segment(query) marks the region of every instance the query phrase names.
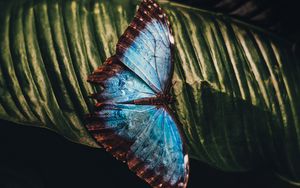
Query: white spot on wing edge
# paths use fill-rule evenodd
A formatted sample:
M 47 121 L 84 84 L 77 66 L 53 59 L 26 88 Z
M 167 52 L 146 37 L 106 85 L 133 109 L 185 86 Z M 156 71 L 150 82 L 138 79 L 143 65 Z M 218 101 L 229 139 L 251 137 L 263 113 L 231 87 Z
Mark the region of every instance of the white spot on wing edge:
M 187 154 L 184 156 L 184 165 L 186 166 L 188 164 L 189 158 Z
M 172 34 L 170 32 L 169 35 L 169 39 L 171 44 L 174 44 L 175 40 L 174 42 L 174 38 Z

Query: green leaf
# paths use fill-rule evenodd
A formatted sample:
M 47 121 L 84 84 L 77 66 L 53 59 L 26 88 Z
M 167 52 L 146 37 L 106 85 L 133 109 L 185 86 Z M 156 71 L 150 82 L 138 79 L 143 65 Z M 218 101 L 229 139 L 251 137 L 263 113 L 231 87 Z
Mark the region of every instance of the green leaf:
M 167 13 L 174 31 L 176 47 L 175 54 L 175 67 L 173 92 L 176 101 L 172 107 L 183 125 L 190 156 L 226 171 L 243 171 L 255 168 L 262 164 L 268 165 L 275 173 L 291 182 L 300 182 L 300 73 L 299 59 L 292 50 L 292 44 L 261 29 L 230 18 L 222 14 L 218 14 L 173 3 L 160 3 Z M 10 1 L 0 2 L 0 118 L 21 124 L 43 127 L 57 132 L 74 142 L 96 147 L 97 145 L 84 128 L 84 115 L 92 111 L 94 102 L 87 97 L 97 90 L 86 82 L 87 76 L 108 57 L 114 54 L 118 38 L 126 28 L 135 14 L 137 2 L 116 0 L 110 1 L 99 0 L 63 1 L 56 0 L 42 1 Z

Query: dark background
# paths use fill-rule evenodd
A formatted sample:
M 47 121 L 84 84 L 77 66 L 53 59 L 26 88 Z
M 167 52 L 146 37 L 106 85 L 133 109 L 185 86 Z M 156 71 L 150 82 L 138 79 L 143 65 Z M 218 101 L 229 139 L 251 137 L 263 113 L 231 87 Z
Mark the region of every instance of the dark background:
M 177 2 L 187 4 L 193 7 L 196 7 L 214 12 L 219 12 L 229 16 L 260 27 L 271 32 L 275 33 L 280 36 L 290 41 L 299 45 L 300 39 L 300 2 L 296 0 L 187 0 L 170 0 Z
M 74 188 L 110 187 L 108 188 L 121 187 L 149 187 L 145 183 L 128 170 L 126 165 L 116 160 L 103 150 L 91 148 L 70 142 L 61 136 L 55 133 L 45 129 L 17 125 L 6 121 L 0 120 L 0 188 Z M 191 160 L 191 170 L 189 184 L 189 188 L 207 187 L 212 188 L 228 187 L 235 188 L 259 188 L 263 187 L 282 188 L 292 187 L 279 180 L 264 168 L 242 173 L 228 173 L 220 171 L 198 161 Z M 296 44 L 296 48 L 299 49 L 300 13 L 299 6 L 295 5 L 297 1 L 287 0 L 280 1 L 262 0 L 252 0 L 260 5 L 256 12 L 246 14 L 245 16 L 233 15 L 233 16 L 268 29 L 283 37 L 287 38 Z M 271 8 L 272 14 L 267 18 L 263 18 L 257 21 L 252 19 L 259 11 Z M 192 6 L 207 6 L 206 9 L 215 9 L 214 5 L 209 4 L 203 5 L 199 4 L 195 1 L 190 1 Z M 221 6 L 218 11 L 226 13 L 232 11 Z M 246 0 L 234 0 L 241 3 Z
M 61 136 L 51 131 L 40 128 L 18 125 L 2 120 L 0 124 L 0 188 L 79 188 L 107 187 L 111 188 L 130 187 L 148 188 L 149 186 L 128 170 L 126 165 L 116 160 L 102 149 L 97 149 L 73 143 Z M 239 173 L 226 173 L 210 167 L 205 164 L 195 160 L 191 160 L 191 168 L 189 184 L 189 188 L 207 187 L 212 188 L 228 187 L 235 188 L 258 188 L 262 187 L 283 188 L 289 187 L 285 183 L 278 179 L 265 169 L 257 169 L 254 171 Z

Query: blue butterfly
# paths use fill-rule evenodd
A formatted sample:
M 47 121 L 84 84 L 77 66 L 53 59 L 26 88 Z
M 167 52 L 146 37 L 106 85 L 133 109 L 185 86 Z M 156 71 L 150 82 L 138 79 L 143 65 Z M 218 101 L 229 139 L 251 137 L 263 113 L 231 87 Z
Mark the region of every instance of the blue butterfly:
M 188 174 L 189 168 L 188 157 L 179 124 L 173 113 L 168 106 L 173 100 L 170 95 L 171 85 L 171 80 L 173 72 L 173 56 L 174 40 L 170 26 L 166 15 L 156 2 L 149 0 L 144 0 L 141 4 L 133 20 L 119 40 L 116 49 L 116 54 L 105 61 L 104 65 L 101 66 L 89 76 L 88 81 L 95 84 L 100 85 L 101 91 L 91 96 L 97 100 L 96 109 L 89 117 L 89 122 L 86 126 L 89 131 L 98 143 L 111 153 L 114 157 L 127 163 L 129 168 L 153 187 L 186 187 L 188 179 Z

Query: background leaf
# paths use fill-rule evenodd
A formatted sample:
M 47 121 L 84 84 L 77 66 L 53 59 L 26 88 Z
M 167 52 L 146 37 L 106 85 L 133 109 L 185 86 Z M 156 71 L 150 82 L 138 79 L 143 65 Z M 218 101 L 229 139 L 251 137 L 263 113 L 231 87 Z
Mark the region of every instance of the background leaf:
M 294 26 L 300 24 L 300 20 L 298 18 L 300 14 L 294 0 L 289 0 L 229 0 L 188 0 L 190 1 L 182 0 L 172 0 L 170 1 L 178 2 L 194 7 L 196 7 L 207 10 L 223 13 L 255 25 L 257 25 L 265 29 L 269 30 L 289 39 L 292 42 L 299 42 L 299 37 L 300 28 Z
M 246 171 L 262 164 L 267 165 L 281 176 L 295 182 L 300 182 L 300 125 L 299 116 L 300 112 L 299 91 L 299 58 L 293 53 L 292 44 L 265 31 L 223 15 L 168 2 L 161 4 L 168 14 L 175 34 L 176 48 L 175 59 L 176 67 L 173 79 L 176 83 L 173 90 L 176 100 L 173 108 L 183 125 L 189 148 L 190 155 L 215 167 L 228 171 Z M 114 54 L 116 42 L 135 14 L 137 1 L 57 1 L 25 1 L 21 2 L 9 1 L 1 2 L 0 7 L 0 75 L 0 118 L 22 124 L 44 127 L 55 131 L 73 141 L 95 147 L 95 143 L 83 127 L 84 115 L 93 109 L 93 102 L 87 96 L 96 90 L 86 82 L 87 76 L 108 57 Z

